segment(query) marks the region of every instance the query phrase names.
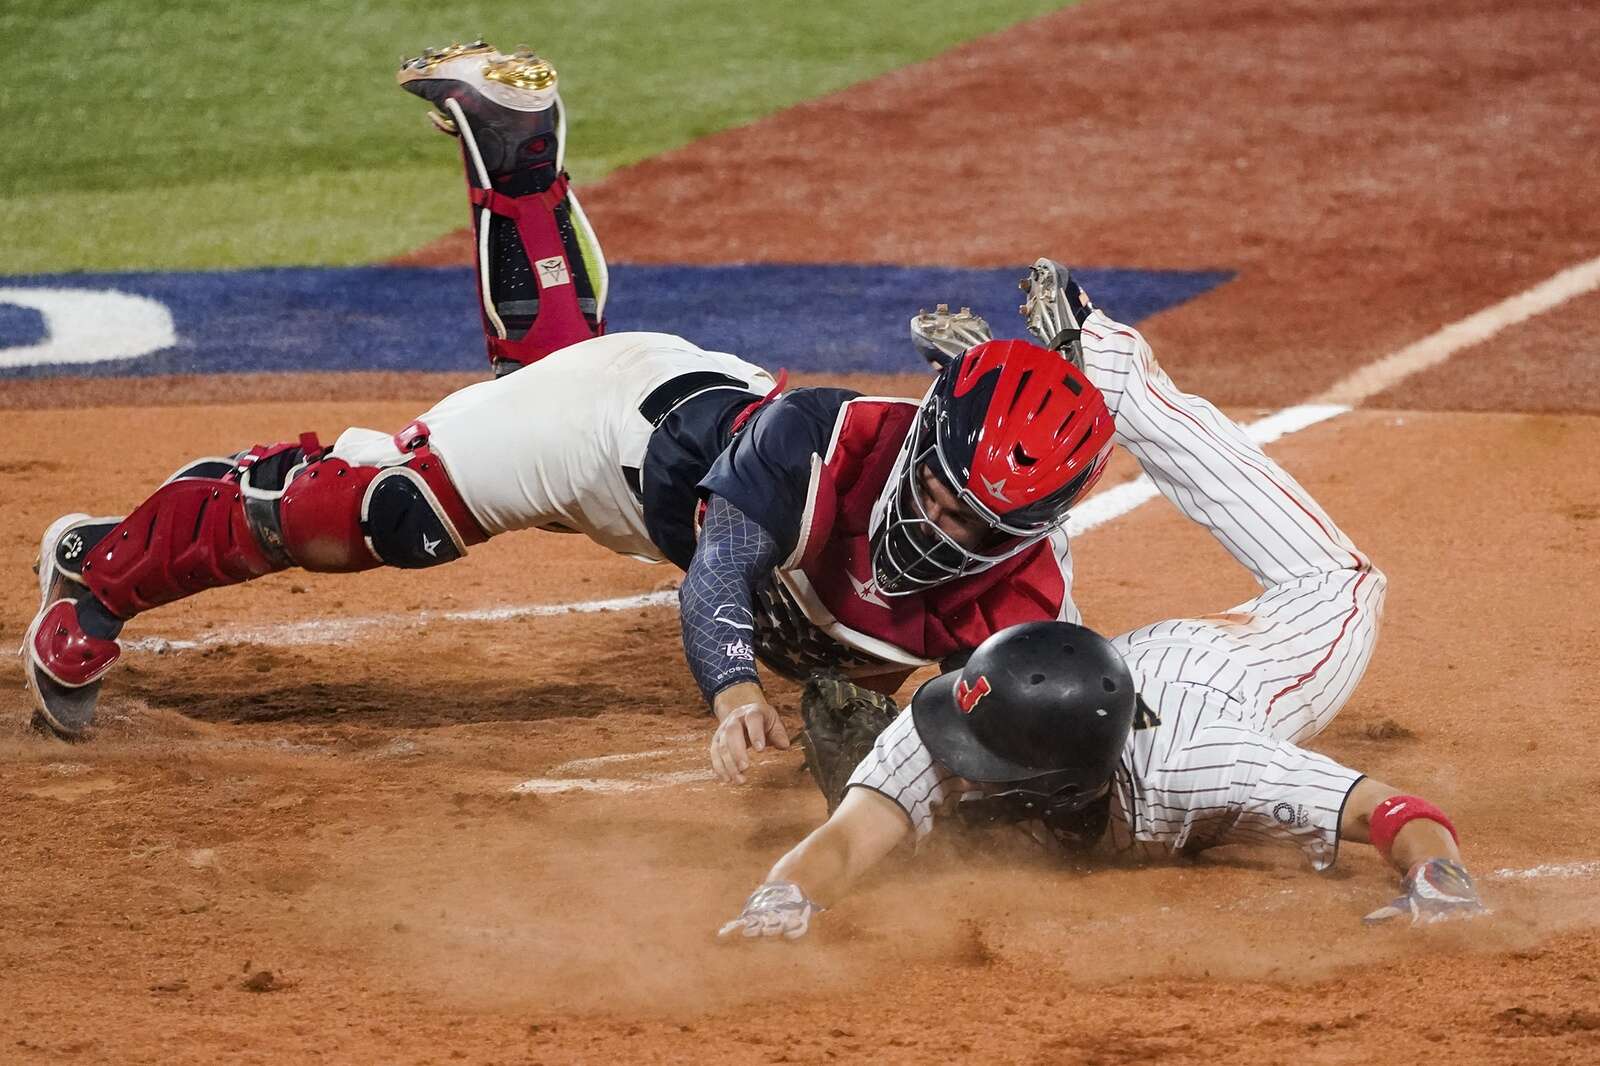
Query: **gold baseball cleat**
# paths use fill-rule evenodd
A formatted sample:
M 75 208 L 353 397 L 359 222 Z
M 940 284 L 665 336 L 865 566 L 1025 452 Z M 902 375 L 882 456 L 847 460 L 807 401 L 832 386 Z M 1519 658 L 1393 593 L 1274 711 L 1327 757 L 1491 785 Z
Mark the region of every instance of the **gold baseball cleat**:
M 557 81 L 557 72 L 551 64 L 524 46 L 511 56 L 487 62 L 482 70 L 485 79 L 518 89 L 539 91 L 553 88 Z

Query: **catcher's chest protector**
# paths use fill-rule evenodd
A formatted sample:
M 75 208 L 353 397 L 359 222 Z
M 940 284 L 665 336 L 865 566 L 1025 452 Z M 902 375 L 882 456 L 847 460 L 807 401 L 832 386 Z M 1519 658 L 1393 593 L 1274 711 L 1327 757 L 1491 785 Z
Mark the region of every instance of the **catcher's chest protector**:
M 809 495 L 795 551 L 759 595 L 757 645 L 763 659 L 782 673 L 802 677 L 813 668 L 833 668 L 858 677 L 881 671 L 885 663 L 912 666 L 933 663 L 957 651 L 973 648 L 994 632 L 1014 624 L 1058 619 L 1070 590 L 1049 539 L 990 569 L 914 594 L 888 597 L 873 588 L 868 533 L 872 510 L 892 470 L 901 444 L 918 410 L 913 402 L 862 398 L 844 404 L 826 457 L 814 461 Z

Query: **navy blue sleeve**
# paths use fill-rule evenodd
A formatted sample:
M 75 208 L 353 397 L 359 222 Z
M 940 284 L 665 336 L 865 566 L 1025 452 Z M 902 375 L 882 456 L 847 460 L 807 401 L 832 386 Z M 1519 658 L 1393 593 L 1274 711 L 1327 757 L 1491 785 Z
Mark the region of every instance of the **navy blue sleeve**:
M 782 556 L 781 548 L 763 528 L 723 497 L 711 497 L 699 543 L 680 590 L 680 621 L 687 663 L 708 705 L 718 691 L 738 683 L 759 680 L 755 665 L 753 610 L 754 588 L 769 575 Z
M 727 500 L 766 531 L 780 546 L 779 559 L 787 556 L 795 546 L 807 498 L 813 457 L 825 453 L 843 405 L 860 394 L 845 389 L 805 388 L 786 393 L 759 411 L 718 458 L 698 485 L 702 491 Z

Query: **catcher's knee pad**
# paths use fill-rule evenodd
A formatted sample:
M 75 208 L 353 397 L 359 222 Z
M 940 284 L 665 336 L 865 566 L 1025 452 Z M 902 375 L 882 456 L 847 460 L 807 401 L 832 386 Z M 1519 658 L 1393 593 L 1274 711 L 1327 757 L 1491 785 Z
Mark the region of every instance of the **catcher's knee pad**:
M 182 470 L 93 545 L 80 569 L 83 582 L 112 613 L 123 619 L 209 588 L 234 584 L 284 568 L 258 542 L 247 517 L 240 484 L 234 476 L 216 477 L 185 475 Z
M 288 559 L 311 571 L 352 572 L 384 565 L 420 569 L 461 558 L 469 546 L 487 539 L 437 458 L 425 448 L 412 453 L 403 464 L 385 467 L 353 466 L 338 458 L 321 459 L 296 470 L 278 497 L 276 534 Z

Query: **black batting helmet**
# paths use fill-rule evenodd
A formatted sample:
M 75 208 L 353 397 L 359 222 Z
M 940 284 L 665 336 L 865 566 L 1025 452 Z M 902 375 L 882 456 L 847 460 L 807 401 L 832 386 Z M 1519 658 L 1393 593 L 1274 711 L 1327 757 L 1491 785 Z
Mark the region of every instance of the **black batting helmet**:
M 989 637 L 973 653 L 964 667 L 924 683 L 911 700 L 915 728 L 931 754 L 952 772 L 973 782 L 1011 784 L 1017 793 L 1037 800 L 1041 814 L 1077 811 L 1105 795 L 1135 720 L 1139 700 L 1126 664 L 1108 641 L 1087 628 L 1065 622 L 1039 622 L 1014 626 Z

